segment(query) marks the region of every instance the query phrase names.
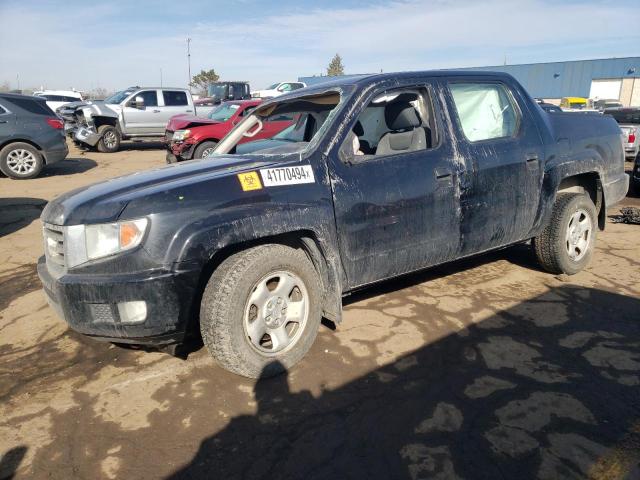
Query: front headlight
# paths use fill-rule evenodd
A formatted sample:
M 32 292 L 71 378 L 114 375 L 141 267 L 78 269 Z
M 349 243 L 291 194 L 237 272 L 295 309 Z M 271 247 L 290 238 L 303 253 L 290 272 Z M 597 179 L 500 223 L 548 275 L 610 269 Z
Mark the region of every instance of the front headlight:
M 188 129 L 184 130 L 176 130 L 173 135 L 172 140 L 175 141 L 182 141 L 189 137 L 191 133 L 192 132 Z
M 65 244 L 67 267 L 71 268 L 89 261 L 117 254 L 135 248 L 141 243 L 148 226 L 148 218 L 129 220 L 106 224 L 82 225 L 67 227 L 65 238 Z

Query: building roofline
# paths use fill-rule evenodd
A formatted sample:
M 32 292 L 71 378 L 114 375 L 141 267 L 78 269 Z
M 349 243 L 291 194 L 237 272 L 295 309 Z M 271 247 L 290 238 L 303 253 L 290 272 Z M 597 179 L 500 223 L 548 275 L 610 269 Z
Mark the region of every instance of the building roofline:
M 593 62 L 612 61 L 625 60 L 632 59 L 640 61 L 640 56 L 629 56 L 627 57 L 616 57 L 602 58 L 590 59 L 574 60 L 570 60 L 547 62 L 536 62 L 512 64 L 481 66 L 461 67 L 457 67 L 465 70 L 475 68 L 482 68 L 484 69 L 510 67 L 519 66 L 544 65 L 561 64 L 574 63 Z

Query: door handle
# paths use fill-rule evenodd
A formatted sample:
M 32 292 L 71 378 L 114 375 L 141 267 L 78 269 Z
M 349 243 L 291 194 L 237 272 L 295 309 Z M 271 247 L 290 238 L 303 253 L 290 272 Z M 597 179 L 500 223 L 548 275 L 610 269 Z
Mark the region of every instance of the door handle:
M 4 124 L 9 122 L 6 120 L 0 120 L 0 124 Z
M 189 109 L 188 109 L 186 110 L 185 111 L 185 112 L 190 113 L 193 111 Z
M 153 113 L 159 113 L 162 111 L 155 109 L 157 110 L 153 110 Z
M 538 167 L 538 163 L 539 157 L 535 154 L 531 154 L 526 156 L 526 159 L 527 167 L 530 168 L 534 169 Z
M 447 169 L 436 168 L 434 171 L 435 178 L 439 181 L 443 181 L 451 179 L 451 178 L 453 174 L 451 170 Z

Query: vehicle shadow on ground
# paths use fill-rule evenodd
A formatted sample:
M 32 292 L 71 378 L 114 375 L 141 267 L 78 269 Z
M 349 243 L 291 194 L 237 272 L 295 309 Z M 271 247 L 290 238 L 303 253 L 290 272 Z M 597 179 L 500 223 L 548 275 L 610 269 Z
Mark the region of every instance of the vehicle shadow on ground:
M 19 230 L 30 224 L 39 217 L 48 200 L 37 198 L 19 197 L 17 198 L 0 198 L 0 237 L 10 234 Z
M 134 151 L 155 150 L 159 149 L 162 150 L 166 148 L 165 144 L 160 141 L 141 141 L 137 142 L 131 141 L 121 142 L 120 146 L 119 151 Z
M 24 446 L 20 446 L 11 449 L 2 455 L 0 459 L 0 479 L 5 480 L 12 480 L 28 449 Z
M 640 478 L 640 408 L 638 402 L 640 358 L 639 325 L 640 300 L 596 289 L 562 286 L 471 323 L 454 333 L 450 331 L 407 355 L 333 390 L 324 390 L 317 396 L 306 390 L 291 391 L 287 375 L 259 379 L 253 388 L 257 413 L 237 416 L 222 430 L 207 436 L 190 462 L 167 477 L 171 479 L 228 478 L 339 479 L 462 478 L 486 479 L 571 478 L 617 479 Z M 221 385 L 211 385 L 189 409 L 191 429 L 186 433 L 180 419 L 158 413 L 152 416 L 151 428 L 172 431 L 172 441 L 183 446 L 193 437 L 194 424 L 202 432 L 219 406 L 214 401 Z M 357 368 L 358 357 L 326 343 L 320 347 L 338 351 L 339 355 L 311 355 L 300 368 L 308 371 L 313 362 L 321 361 L 324 372 Z M 410 321 L 424 329 L 434 328 L 442 318 L 427 304 L 415 307 Z M 121 466 L 120 474 L 135 473 L 144 459 L 128 458 Z M 172 413 L 172 396 L 157 393 L 154 397 Z M 367 305 L 368 311 L 380 311 L 385 299 L 379 298 Z M 397 323 L 408 319 L 401 316 L 389 322 L 390 334 Z M 141 439 L 126 439 L 136 445 Z
M 96 167 L 98 163 L 93 160 L 86 158 L 66 158 L 65 160 L 46 166 L 41 172 L 40 177 L 63 176 L 78 174 L 81 174 Z

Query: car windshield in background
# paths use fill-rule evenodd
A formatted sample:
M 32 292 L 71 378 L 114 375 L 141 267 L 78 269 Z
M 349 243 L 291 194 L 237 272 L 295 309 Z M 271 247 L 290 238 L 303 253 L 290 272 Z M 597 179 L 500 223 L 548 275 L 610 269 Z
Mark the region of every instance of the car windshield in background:
M 125 98 L 133 92 L 133 90 L 124 90 L 126 91 L 122 91 L 118 92 L 104 100 L 105 103 L 110 104 L 118 104 L 122 102 Z
M 257 107 L 220 142 L 215 152 L 221 154 L 234 152 L 237 144 L 247 144 L 255 140 L 261 143 L 262 147 L 255 153 L 262 154 L 277 154 L 303 151 L 322 131 L 330 115 L 342 101 L 340 93 L 336 91 L 328 91 L 322 93 L 294 98 Z M 277 123 L 295 122 L 282 130 L 273 128 Z M 239 150 L 246 151 L 250 149 L 248 144 L 247 147 Z M 269 140 L 273 141 L 271 147 Z
M 212 111 L 210 113 L 208 117 L 209 119 L 217 121 L 224 122 L 231 118 L 240 107 L 236 104 L 230 104 L 226 103 L 222 104 Z
M 266 90 L 272 90 L 277 88 L 279 84 L 280 83 L 277 83 L 273 84 L 267 87 Z

